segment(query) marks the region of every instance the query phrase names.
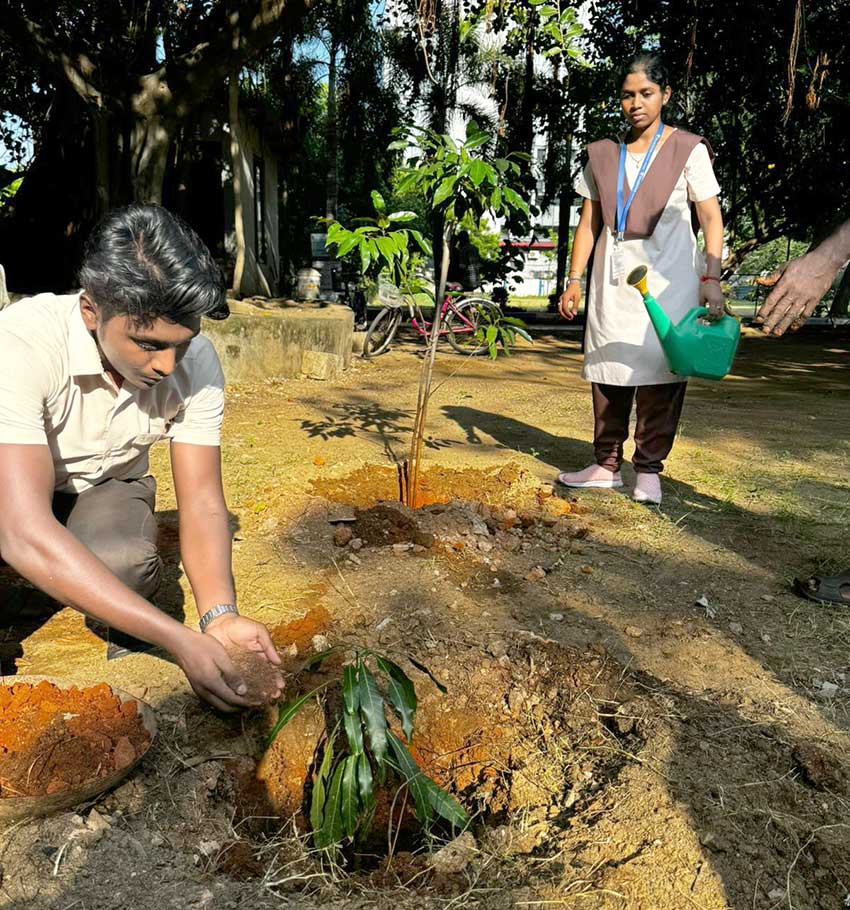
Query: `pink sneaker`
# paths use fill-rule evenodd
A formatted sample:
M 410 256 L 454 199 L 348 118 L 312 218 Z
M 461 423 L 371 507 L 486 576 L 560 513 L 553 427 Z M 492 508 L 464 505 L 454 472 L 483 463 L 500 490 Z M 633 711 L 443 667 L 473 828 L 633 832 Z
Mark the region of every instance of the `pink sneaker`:
M 643 473 L 636 474 L 636 481 L 633 494 L 633 499 L 637 502 L 648 504 L 660 505 L 662 500 L 662 492 L 659 474 Z
M 597 464 L 593 464 L 578 472 L 563 472 L 557 475 L 557 482 L 565 486 L 573 488 L 619 488 L 623 485 L 620 473 L 613 473 Z

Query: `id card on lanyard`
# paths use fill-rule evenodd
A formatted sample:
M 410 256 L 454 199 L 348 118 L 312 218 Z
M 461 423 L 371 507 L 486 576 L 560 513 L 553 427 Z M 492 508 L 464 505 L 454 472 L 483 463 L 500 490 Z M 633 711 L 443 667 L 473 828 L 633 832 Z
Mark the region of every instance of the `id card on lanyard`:
M 627 152 L 625 142 L 620 142 L 620 151 L 618 173 L 616 218 L 616 229 L 611 260 L 611 278 L 613 284 L 618 284 L 624 276 L 625 270 L 623 254 L 621 244 L 624 240 L 629 209 L 649 167 L 654 152 L 663 133 L 664 125 L 661 121 L 656 133 L 641 164 L 637 176 L 631 189 L 628 198 L 624 200 L 625 173 Z

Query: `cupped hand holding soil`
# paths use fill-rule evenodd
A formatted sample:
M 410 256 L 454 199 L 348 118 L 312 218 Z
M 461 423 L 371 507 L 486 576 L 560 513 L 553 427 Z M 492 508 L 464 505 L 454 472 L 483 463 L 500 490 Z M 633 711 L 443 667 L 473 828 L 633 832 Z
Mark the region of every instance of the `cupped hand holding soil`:
M 269 704 L 280 698 L 283 688 L 283 678 L 279 669 L 269 662 L 262 652 L 234 648 L 230 647 L 227 652 L 235 667 L 247 687 L 245 698 L 253 702 L 258 706 Z

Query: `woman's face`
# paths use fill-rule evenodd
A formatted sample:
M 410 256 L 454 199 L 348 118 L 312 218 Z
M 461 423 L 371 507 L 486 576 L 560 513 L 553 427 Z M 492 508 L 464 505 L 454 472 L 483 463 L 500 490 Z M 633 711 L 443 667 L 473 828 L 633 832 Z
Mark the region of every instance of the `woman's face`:
M 660 114 L 662 108 L 670 98 L 671 90 L 669 86 L 663 88 L 649 79 L 644 71 L 631 72 L 624 81 L 621 94 L 621 103 L 624 114 L 630 124 L 639 129 L 644 128 L 653 122 Z

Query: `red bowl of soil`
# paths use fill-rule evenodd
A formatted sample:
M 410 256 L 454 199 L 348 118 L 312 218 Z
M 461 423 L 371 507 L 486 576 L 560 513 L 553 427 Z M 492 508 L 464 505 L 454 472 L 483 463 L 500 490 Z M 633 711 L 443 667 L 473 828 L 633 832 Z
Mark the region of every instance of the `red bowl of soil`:
M 68 809 L 95 798 L 127 777 L 150 748 L 158 730 L 152 708 L 141 701 L 104 683 L 88 687 L 79 687 L 63 680 L 40 676 L 0 677 L 0 820 L 11 820 L 44 815 Z

